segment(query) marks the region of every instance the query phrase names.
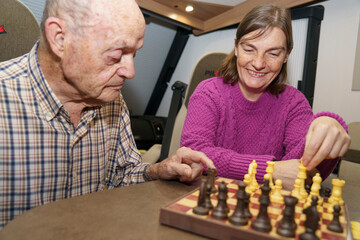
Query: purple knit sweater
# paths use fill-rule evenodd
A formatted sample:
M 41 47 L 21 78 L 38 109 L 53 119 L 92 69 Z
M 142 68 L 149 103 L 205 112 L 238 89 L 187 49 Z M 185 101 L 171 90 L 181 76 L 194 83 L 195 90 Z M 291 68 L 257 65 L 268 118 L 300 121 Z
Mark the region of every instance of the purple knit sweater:
M 338 120 L 347 131 L 346 123 L 337 115 L 325 112 L 320 113 L 314 116 L 308 102 L 302 93 L 289 85 L 278 97 L 266 92 L 255 102 L 248 101 L 242 94 L 238 85 L 224 84 L 222 78 L 216 77 L 204 81 L 200 83 L 190 99 L 181 139 L 181 145 L 204 152 L 214 163 L 218 171 L 218 176 L 242 180 L 244 175 L 248 173 L 248 165 L 255 159 L 257 163 L 257 180 L 261 183 L 267 166 L 266 162 L 275 159 L 279 160 L 300 159 L 304 150 L 306 133 L 313 119 L 320 116 L 330 116 Z M 331 173 L 339 159 L 325 160 L 317 167 L 324 179 Z

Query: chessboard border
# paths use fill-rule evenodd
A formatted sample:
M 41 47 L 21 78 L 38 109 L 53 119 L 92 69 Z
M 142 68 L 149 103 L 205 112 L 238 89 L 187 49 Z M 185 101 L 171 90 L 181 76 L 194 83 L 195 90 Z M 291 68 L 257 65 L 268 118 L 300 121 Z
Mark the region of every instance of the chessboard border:
M 191 233 L 215 239 L 247 240 L 276 240 L 284 238 L 280 236 L 275 236 L 239 226 L 234 225 L 227 223 L 223 220 L 218 220 L 213 218 L 209 219 L 205 218 L 195 215 L 190 215 L 185 212 L 168 208 L 171 205 L 192 194 L 197 191 L 199 191 L 199 186 L 197 188 L 179 197 L 170 203 L 160 209 L 160 223 L 166 225 L 179 229 L 187 231 Z M 347 206 L 344 203 L 343 208 L 343 214 L 347 223 L 347 238 L 352 240 L 352 232 L 350 228 L 350 224 Z M 294 239 L 293 237 L 288 239 Z

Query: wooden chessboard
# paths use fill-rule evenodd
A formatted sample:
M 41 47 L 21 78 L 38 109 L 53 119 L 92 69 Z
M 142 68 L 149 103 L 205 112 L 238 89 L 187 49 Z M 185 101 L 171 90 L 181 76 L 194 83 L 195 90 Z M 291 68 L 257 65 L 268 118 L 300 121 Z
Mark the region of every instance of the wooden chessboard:
M 187 231 L 207 237 L 218 239 L 249 239 L 253 240 L 258 239 L 292 239 L 282 237 L 276 233 L 278 225 L 283 216 L 284 204 L 275 203 L 271 203 L 268 208 L 268 214 L 271 220 L 272 230 L 268 233 L 264 233 L 253 230 L 250 226 L 251 222 L 255 219 L 259 211 L 259 198 L 261 190 L 259 189 L 251 196 L 249 206 L 252 217 L 247 226 L 236 226 L 232 224 L 227 220 L 219 220 L 212 218 L 210 214 L 205 216 L 197 215 L 191 211 L 196 206 L 199 193 L 199 187 L 193 191 L 177 199 L 171 203 L 161 208 L 160 215 L 160 223 Z M 320 218 L 319 227 L 315 234 L 321 239 L 336 239 L 341 240 L 352 239 L 351 235 L 351 231 L 348 230 L 350 225 L 346 204 L 342 208 L 342 214 L 340 217 L 340 222 L 344 230 L 341 234 L 329 231 L 326 227 L 332 220 L 332 215 L 329 211 L 330 204 L 327 203 L 327 198 L 325 198 L 323 204 L 317 206 Z M 236 206 L 236 199 L 235 195 L 238 188 L 237 183 L 240 181 L 218 177 L 215 182 L 216 188 L 223 180 L 228 188 L 228 199 L 227 201 L 230 211 L 228 216 L 231 216 Z M 295 208 L 295 221 L 298 226 L 296 231 L 296 235 L 294 239 L 298 239 L 300 234 L 305 232 L 304 222 L 307 217 L 302 213 L 304 206 L 304 202 L 299 202 Z M 214 207 L 217 205 L 217 196 L 213 193 L 211 200 Z M 283 195 L 290 195 L 290 192 L 282 190 Z

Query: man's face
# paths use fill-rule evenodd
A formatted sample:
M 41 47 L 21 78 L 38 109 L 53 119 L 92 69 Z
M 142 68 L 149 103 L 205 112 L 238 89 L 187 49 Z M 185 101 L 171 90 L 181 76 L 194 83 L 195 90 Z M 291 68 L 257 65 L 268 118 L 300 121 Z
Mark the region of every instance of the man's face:
M 99 6 L 94 14 L 94 25 L 85 28 L 83 34 L 76 34 L 70 33 L 69 37 L 65 38 L 65 48 L 61 66 L 66 81 L 72 86 L 74 94 L 73 100 L 77 100 L 84 103 L 89 106 L 99 105 L 113 101 L 119 97 L 120 91 L 126 79 L 130 79 L 134 77 L 135 73 L 133 61 L 137 50 L 141 48 L 143 44 L 145 29 L 145 24 L 141 13 L 135 4 L 123 5 L 121 9 L 116 9 L 117 6 Z

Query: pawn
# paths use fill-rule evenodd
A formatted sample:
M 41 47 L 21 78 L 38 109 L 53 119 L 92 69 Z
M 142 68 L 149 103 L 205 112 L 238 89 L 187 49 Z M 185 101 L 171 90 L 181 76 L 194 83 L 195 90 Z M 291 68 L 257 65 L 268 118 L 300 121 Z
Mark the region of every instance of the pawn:
M 301 184 L 301 180 L 300 179 L 296 179 L 295 181 L 294 188 L 292 191 L 291 195 L 297 198 L 298 198 L 299 201 L 303 200 L 304 198 L 300 193 Z
M 281 193 L 282 185 L 282 181 L 279 179 L 278 178 L 275 182 L 275 185 L 271 195 L 270 196 L 270 201 L 276 203 L 282 203 L 280 204 L 284 203 L 284 199 Z
M 227 188 L 224 181 L 219 185 L 218 192 L 218 203 L 217 205 L 212 212 L 211 216 L 217 219 L 226 219 L 227 217 L 228 211 L 227 202 Z
M 331 189 L 327 187 L 325 190 L 324 196 L 325 198 L 329 198 L 331 195 Z
M 339 219 L 341 207 L 339 205 L 335 205 L 333 208 L 333 218 L 329 225 L 328 224 L 327 229 L 333 232 L 342 233 L 343 231 L 343 229 L 340 223 Z
M 253 192 L 250 190 L 251 179 L 249 174 L 245 174 L 244 177 L 244 183 L 248 184 L 247 185 L 245 189 L 246 192 L 250 194 Z

